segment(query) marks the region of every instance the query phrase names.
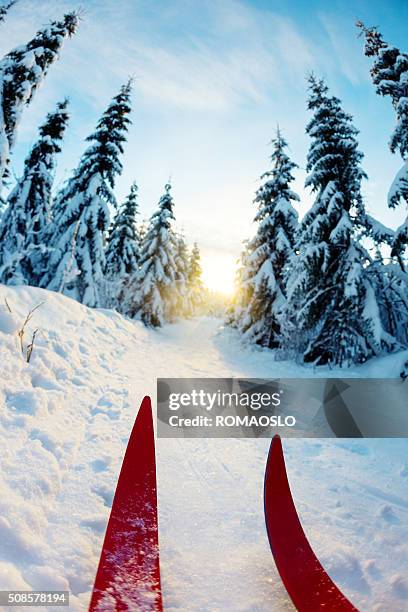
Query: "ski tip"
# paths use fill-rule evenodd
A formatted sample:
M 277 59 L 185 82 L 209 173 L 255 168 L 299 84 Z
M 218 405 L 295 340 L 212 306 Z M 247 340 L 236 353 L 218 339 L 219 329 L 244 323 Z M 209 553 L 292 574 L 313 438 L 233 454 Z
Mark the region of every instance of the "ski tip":
M 150 407 L 151 407 L 151 397 L 147 395 L 145 395 L 141 403 L 141 408 L 146 405 Z
M 137 413 L 135 422 L 134 427 L 135 432 L 140 429 L 144 429 L 146 426 L 150 427 L 150 423 L 153 423 L 153 417 L 152 404 L 150 396 L 145 396 L 142 401 L 140 405 Z
M 283 454 L 282 440 L 281 439 L 280 435 L 276 434 L 275 434 L 272 439 L 270 446 L 270 449 L 269 454 L 273 453 L 275 456 L 275 453 L 279 453 Z
M 269 489 L 271 480 L 270 479 L 270 474 L 273 469 L 278 465 L 283 466 L 283 470 L 286 470 L 282 442 L 281 438 L 277 433 L 272 439 L 270 445 L 265 468 L 264 487 L 264 505 L 266 502 L 267 490 Z
M 141 403 L 139 408 L 138 415 L 142 412 L 151 412 L 152 410 L 152 404 L 150 396 L 145 395 Z

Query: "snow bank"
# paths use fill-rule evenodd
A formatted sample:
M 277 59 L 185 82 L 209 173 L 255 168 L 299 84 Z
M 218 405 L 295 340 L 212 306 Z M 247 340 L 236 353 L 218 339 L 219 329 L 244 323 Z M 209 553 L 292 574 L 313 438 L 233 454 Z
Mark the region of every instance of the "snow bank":
M 117 472 L 136 403 L 131 406 L 128 380 L 119 373 L 117 359 L 131 345 L 133 337 L 145 337 L 143 328 L 125 321 L 113 313 L 98 313 L 51 292 L 30 288 L 0 288 L 0 302 L 6 297 L 13 314 L 2 308 L 0 312 L 0 354 L 1 372 L 0 395 L 0 434 L 2 453 L 2 466 L 0 480 L 0 561 L 0 583 L 26 583 L 36 589 L 71 589 L 71 609 L 84 609 L 96 566 Z M 42 301 L 25 333 L 25 343 L 30 342 L 33 330 L 39 328 L 29 365 L 22 356 L 16 329 L 21 327 L 29 311 Z M 114 427 L 122 412 L 126 412 L 125 426 L 116 432 Z
M 274 362 L 270 351 L 244 349 L 233 331 L 220 330 L 216 319 L 190 320 L 153 332 L 110 311 L 90 310 L 65 297 L 39 289 L 0 287 L 0 305 L 6 297 L 12 310 L 11 319 L 2 308 L 0 314 L 0 442 L 3 456 L 0 480 L 0 588 L 70 589 L 72 610 L 86 610 L 119 469 L 138 404 L 145 393 L 155 394 L 156 376 L 287 376 L 299 376 L 311 373 L 293 364 Z M 293 609 L 278 578 L 269 550 L 263 522 L 262 483 L 268 440 L 158 440 L 159 521 L 165 610 L 281 611 Z M 290 480 L 305 529 L 325 567 L 358 608 L 366 610 L 401 610 L 408 607 L 408 595 L 404 570 L 407 566 L 407 500 L 408 441 L 396 440 L 292 440 L 285 442 Z M 354 376 L 396 376 L 400 364 L 408 357 L 400 354 L 371 362 L 349 373 Z M 40 303 L 25 334 L 28 343 L 34 329 L 39 328 L 30 364 L 24 362 L 16 332 L 30 309 Z

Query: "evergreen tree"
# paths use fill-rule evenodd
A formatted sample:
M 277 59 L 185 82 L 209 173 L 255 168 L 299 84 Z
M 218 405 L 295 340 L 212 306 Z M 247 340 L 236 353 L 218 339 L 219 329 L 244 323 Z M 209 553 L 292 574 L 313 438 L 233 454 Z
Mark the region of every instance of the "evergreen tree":
M 375 255 L 367 269 L 371 282 L 375 289 L 376 298 L 378 303 L 381 320 L 385 330 L 399 342 L 404 346 L 408 346 L 408 294 L 406 290 L 407 282 L 406 273 L 402 272 L 398 267 L 386 263 L 380 248 L 381 244 L 376 247 Z
M 61 151 L 61 143 L 68 121 L 67 100 L 58 104 L 55 111 L 48 114 L 45 122 L 39 129 L 40 137 L 25 161 L 23 175 L 9 196 L 7 208 L 0 221 L 0 282 L 7 284 L 18 284 L 25 283 L 38 286 L 44 271 L 44 234 L 51 217 L 51 194 L 55 171 L 57 153 Z
M 10 9 L 11 8 L 16 4 L 17 0 L 11 0 L 8 2 L 0 7 L 0 23 L 4 21 L 7 14 Z
M 137 225 L 137 232 L 139 248 L 139 252 L 140 252 L 147 232 L 149 224 L 148 220 L 144 219 L 142 222 Z
M 66 14 L 62 20 L 52 22 L 49 26 L 38 32 L 30 42 L 23 46 L 18 47 L 6 55 L 0 63 L 0 185 L 6 176 L 9 157 L 13 147 L 20 118 L 24 107 L 30 103 L 36 91 L 47 73 L 49 68 L 57 59 L 64 40 L 75 33 L 78 23 L 78 16 L 75 12 Z
M 252 279 L 256 273 L 253 260 L 251 256 L 255 246 L 255 237 L 250 240 L 246 240 L 243 244 L 243 249 L 237 262 L 238 266 L 235 282 L 236 289 L 233 299 L 232 305 L 227 314 L 227 324 L 237 328 L 242 329 L 247 325 L 248 321 L 246 314 L 253 294 L 253 288 Z
M 327 85 L 311 76 L 309 80 L 310 92 L 308 107 L 314 114 L 306 129 L 312 140 L 307 160 L 308 175 L 306 182 L 316 194 L 316 199 L 311 209 L 301 222 L 296 248 L 298 255 L 294 258 L 293 267 L 288 283 L 285 328 L 285 345 L 300 353 L 306 362 L 344 364 L 361 362 L 385 349 L 391 350 L 397 344 L 383 328 L 374 288 L 365 267 L 370 258 L 355 236 L 355 218 L 359 219 L 364 213 L 360 189 L 361 181 L 366 175 L 361 168 L 362 153 L 358 150 L 357 131 L 352 124 L 352 118 L 342 110 L 339 98 L 329 96 Z
M 367 269 L 375 289 L 382 322 L 386 331 L 403 345 L 408 345 L 408 294 L 407 290 L 408 280 L 408 274 L 393 262 L 392 257 L 386 257 L 384 253 L 390 253 L 390 248 L 394 243 L 395 232 L 365 213 L 362 231 L 362 236 L 374 245 L 374 255 L 371 259 Z
M 188 268 L 189 262 L 189 254 L 186 242 L 184 236 L 180 233 L 173 233 L 171 237 L 174 243 L 175 257 L 174 258 L 176 269 L 174 289 L 172 293 L 172 299 L 173 303 L 171 307 L 169 307 L 171 320 L 181 316 L 188 316 L 191 310 L 190 299 L 187 283 Z
M 157 327 L 172 319 L 174 312 L 174 300 L 175 284 L 177 276 L 176 251 L 172 223 L 174 219 L 173 209 L 174 205 L 170 191 L 172 187 L 167 183 L 164 195 L 160 198 L 158 209 L 151 217 L 149 227 L 144 239 L 140 259 L 140 268 L 136 278 L 136 283 L 132 284 L 131 289 L 134 293 L 132 297 L 133 303 L 128 310 L 130 316 L 140 316 L 141 320 L 148 326 Z
M 375 58 L 370 73 L 378 94 L 390 98 L 396 114 L 396 126 L 391 136 L 389 145 L 392 152 L 399 152 L 404 162 L 403 166 L 395 178 L 388 194 L 388 204 L 392 209 L 404 201 L 408 206 L 408 54 L 401 51 L 385 42 L 380 32 L 375 28 L 368 28 L 361 22 L 357 22 L 357 25 L 365 36 L 365 56 Z M 392 255 L 398 258 L 401 268 L 404 269 L 403 254 L 408 242 L 408 216 L 405 221 L 396 231 L 393 246 Z
M 106 273 L 110 278 L 128 275 L 137 270 L 139 257 L 139 239 L 136 226 L 136 217 L 138 213 L 138 205 L 137 200 L 138 188 L 136 183 L 133 183 L 129 194 L 115 217 L 109 233 L 106 252 Z
M 107 293 L 108 305 L 122 311 L 121 302 L 123 298 L 123 292 L 129 281 L 129 277 L 137 272 L 140 255 L 140 244 L 136 226 L 136 216 L 138 212 L 137 194 L 138 190 L 137 184 L 134 182 L 131 187 L 130 192 L 122 206 L 115 217 L 109 233 L 106 252 L 106 262 L 105 273 L 107 284 Z
M 120 89 L 119 94 L 115 96 L 97 124 L 96 131 L 86 139 L 90 144 L 84 153 L 76 170 L 56 198 L 54 205 L 54 221 L 49 236 L 49 244 L 53 250 L 48 261 L 48 270 L 42 281 L 42 286 L 52 290 L 61 291 L 88 306 L 97 307 L 101 305 L 101 291 L 103 287 L 105 264 L 104 241 L 110 222 L 109 205 L 117 207 L 113 190 L 116 177 L 122 170 L 122 165 L 120 160 L 129 124 L 131 85 L 130 81 Z
M 261 176 L 264 183 L 257 191 L 255 199 L 258 209 L 254 220 L 258 225 L 256 236 L 252 242 L 249 260 L 251 270 L 250 283 L 250 300 L 242 319 L 241 328 L 247 338 L 265 347 L 274 348 L 279 347 L 280 337 L 280 327 L 279 320 L 285 301 L 285 277 L 293 252 L 297 227 L 297 213 L 291 203 L 300 199 L 291 189 L 290 186 L 294 179 L 292 172 L 296 165 L 289 158 L 286 152 L 287 145 L 278 128 L 276 138 L 272 141 L 273 149 L 271 159 L 273 168 Z
M 187 284 L 189 296 L 190 308 L 190 313 L 195 316 L 200 310 L 203 305 L 204 297 L 204 291 L 202 279 L 201 257 L 199 248 L 197 243 L 195 242 L 189 258 L 187 270 Z

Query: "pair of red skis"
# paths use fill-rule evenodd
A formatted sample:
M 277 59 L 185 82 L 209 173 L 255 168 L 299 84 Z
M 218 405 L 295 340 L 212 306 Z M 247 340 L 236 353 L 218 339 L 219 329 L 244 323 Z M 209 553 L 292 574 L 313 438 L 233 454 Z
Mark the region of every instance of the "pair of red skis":
M 151 402 L 149 397 L 145 397 L 142 403 L 133 428 L 125 455 L 112 507 L 90 604 L 89 612 L 107 611 L 161 612 L 163 608 L 160 579 L 157 507 L 157 492 L 154 435 Z M 303 531 L 292 497 L 287 476 L 281 441 L 278 435 L 272 439 L 266 468 L 264 494 L 266 527 L 271 548 L 281 578 L 296 608 L 301 612 L 349 612 L 357 610 L 340 591 L 327 574 L 314 553 Z

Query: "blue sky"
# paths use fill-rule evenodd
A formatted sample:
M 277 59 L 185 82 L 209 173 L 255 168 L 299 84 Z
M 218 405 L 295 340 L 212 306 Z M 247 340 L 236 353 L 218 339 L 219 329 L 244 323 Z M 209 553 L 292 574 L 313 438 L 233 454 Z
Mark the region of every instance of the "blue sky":
M 269 144 L 278 122 L 290 144 L 290 153 L 299 166 L 295 188 L 302 197 L 301 216 L 310 204 L 310 194 L 303 189 L 308 140 L 303 130 L 307 121 L 305 76 L 310 70 L 325 77 L 333 93 L 340 97 L 360 132 L 360 147 L 365 154 L 364 167 L 370 179 L 364 187 L 367 207 L 382 221 L 394 227 L 403 219 L 404 211 L 388 211 L 385 196 L 401 161 L 390 153 L 386 145 L 395 120 L 389 101 L 376 95 L 369 77 L 370 62 L 363 54 L 363 41 L 356 36 L 355 19 L 379 26 L 387 40 L 404 49 L 407 37 L 408 3 L 397 0 L 318 1 L 294 0 L 290 1 L 184 0 L 163 1 L 135 0 L 20 0 L 2 27 L 1 53 L 29 39 L 48 20 L 80 6 L 84 13 L 78 34 L 63 48 L 60 61 L 53 66 L 30 108 L 24 114 L 14 158 L 16 174 L 20 172 L 24 156 L 35 139 L 37 126 L 58 100 L 67 95 L 71 98 L 71 122 L 59 164 L 57 184 L 68 176 L 84 149 L 84 141 L 109 101 L 129 75 L 135 76 L 133 122 L 124 159 L 124 172 L 117 183 L 117 194 L 120 201 L 135 178 L 139 183 L 141 216 L 148 218 L 153 211 L 169 176 L 172 180 L 178 226 L 184 230 L 190 242 L 197 240 L 201 246 L 206 280 L 215 287 L 228 288 L 242 241 L 253 233 L 253 197 L 259 175 L 268 168 Z

